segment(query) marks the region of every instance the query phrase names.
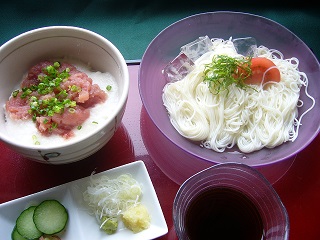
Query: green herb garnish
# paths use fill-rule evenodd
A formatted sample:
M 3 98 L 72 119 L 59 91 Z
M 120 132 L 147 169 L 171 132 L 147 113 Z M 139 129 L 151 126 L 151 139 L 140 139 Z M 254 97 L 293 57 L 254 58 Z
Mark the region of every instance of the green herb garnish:
M 43 75 L 39 75 L 37 79 L 41 82 L 36 86 L 36 89 L 32 89 L 33 91 L 36 90 L 39 94 L 44 95 L 51 93 L 54 91 L 60 90 L 61 92 L 60 85 L 61 84 L 63 80 L 64 81 L 68 79 L 70 70 L 71 69 L 67 68 L 61 72 L 58 71 L 59 66 L 60 68 L 60 63 L 56 62 L 52 65 L 50 65 L 43 69 Z
M 109 91 L 113 88 L 112 87 L 111 85 L 107 85 L 106 88 L 107 91 Z
M 42 100 L 34 96 L 33 95 L 30 99 L 30 105 L 29 114 L 33 115 L 33 120 L 35 121 L 36 116 L 47 116 L 51 117 L 56 113 L 61 114 L 64 112 L 65 108 L 73 109 L 69 112 L 74 112 L 74 111 L 73 107 L 77 106 L 76 105 L 76 102 L 66 98 L 66 99 L 59 100 L 59 99 L 54 97 Z
M 204 75 L 204 81 L 209 83 L 209 87 L 210 91 L 214 94 L 218 94 L 222 91 L 226 90 L 228 91 L 229 86 L 233 84 L 240 88 L 244 89 L 248 87 L 244 82 L 244 80 L 251 76 L 252 72 L 250 67 L 251 63 L 251 58 L 235 58 L 224 55 L 217 55 L 213 57 L 211 64 L 205 64 Z
M 38 140 L 36 135 L 32 135 L 32 138 L 34 145 L 40 145 L 40 142 Z
M 19 90 L 14 90 L 16 91 L 13 91 L 12 95 L 13 97 L 17 97 L 17 96 L 19 92 Z
M 81 88 L 80 87 L 76 85 L 71 85 L 73 86 L 69 86 L 69 89 L 73 92 L 80 92 L 81 90 Z

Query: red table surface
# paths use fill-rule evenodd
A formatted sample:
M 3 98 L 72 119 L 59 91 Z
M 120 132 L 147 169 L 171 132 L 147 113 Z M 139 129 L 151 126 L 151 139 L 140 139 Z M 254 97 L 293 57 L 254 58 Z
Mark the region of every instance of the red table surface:
M 144 144 L 141 132 L 143 125 L 140 114 L 143 108 L 138 89 L 138 77 L 139 65 L 129 65 L 130 81 L 130 87 L 128 101 L 121 126 L 110 141 L 99 151 L 86 159 L 81 161 L 64 165 L 53 165 L 43 164 L 28 160 L 18 154 L 10 149 L 2 142 L 0 142 L 0 203 L 2 203 L 34 193 L 71 181 L 88 176 L 95 170 L 100 172 L 128 163 L 138 160 L 142 160 L 145 164 L 149 173 L 162 208 L 169 230 L 168 234 L 157 239 L 175 239 L 172 216 L 172 208 L 175 195 L 180 186 L 166 176 L 154 162 Z M 295 161 L 289 170 L 274 186 L 285 206 L 289 214 L 290 222 L 290 240 L 312 240 L 320 239 L 320 134 L 316 138 L 303 152 L 299 153 Z

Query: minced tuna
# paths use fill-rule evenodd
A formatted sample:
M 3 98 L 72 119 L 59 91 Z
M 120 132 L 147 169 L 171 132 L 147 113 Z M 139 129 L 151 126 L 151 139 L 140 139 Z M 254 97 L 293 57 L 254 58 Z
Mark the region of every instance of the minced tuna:
M 5 108 L 9 117 L 14 120 L 31 119 L 35 122 L 37 130 L 44 136 L 55 134 L 59 135 L 66 139 L 75 135 L 73 131 L 76 127 L 78 130 L 86 119 L 90 118 L 90 109 L 96 105 L 105 102 L 108 97 L 106 91 L 102 90 L 97 84 L 93 84 L 92 79 L 85 73 L 79 70 L 73 65 L 62 62 L 43 61 L 32 67 L 28 72 L 21 84 L 21 88 L 13 92 L 6 104 Z

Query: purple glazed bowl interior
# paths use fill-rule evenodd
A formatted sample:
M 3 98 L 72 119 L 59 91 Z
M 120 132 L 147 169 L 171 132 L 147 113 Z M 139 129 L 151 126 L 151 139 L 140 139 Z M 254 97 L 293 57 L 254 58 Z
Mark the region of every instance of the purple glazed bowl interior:
M 280 163 L 286 160 L 293 162 L 296 155 L 310 144 L 320 131 L 320 107 L 317 103 L 319 101 L 320 93 L 319 83 L 320 79 L 320 68 L 318 60 L 306 44 L 287 28 L 269 19 L 259 16 L 246 13 L 221 11 L 197 14 L 183 19 L 172 24 L 159 33 L 149 45 L 144 54 L 139 68 L 139 89 L 142 102 L 150 119 L 163 139 L 166 143 L 157 140 L 157 148 L 161 148 L 162 144 L 168 144 L 182 155 L 186 154 L 183 159 L 174 159 L 181 170 L 175 170 L 165 169 L 166 161 L 173 161 L 165 157 L 154 159 L 169 177 L 180 184 L 195 172 L 183 170 L 190 168 L 187 161 L 197 161 L 203 165 L 202 169 L 213 164 L 231 162 L 240 162 L 261 169 L 268 168 L 276 163 Z M 234 154 L 235 149 L 219 153 L 212 150 L 202 148 L 198 145 L 180 136 L 170 123 L 168 115 L 162 101 L 162 90 L 166 82 L 162 72 L 165 66 L 179 54 L 180 47 L 200 37 L 206 35 L 210 38 L 220 38 L 227 39 L 231 38 L 252 37 L 257 40 L 257 45 L 263 45 L 271 49 L 276 49 L 282 52 L 285 58 L 295 57 L 299 59 L 299 69 L 307 74 L 309 81 L 308 93 L 316 100 L 314 108 L 303 117 L 299 131 L 299 137 L 293 142 L 287 142 L 273 149 L 265 148 L 255 152 L 243 154 Z M 304 111 L 312 105 L 312 101 L 306 97 L 305 91 L 301 89 L 301 98 L 304 104 L 299 111 Z M 269 181 L 274 182 L 286 172 L 291 165 L 288 163 L 283 171 L 280 171 L 278 176 L 267 177 Z M 195 162 L 191 165 L 198 165 Z

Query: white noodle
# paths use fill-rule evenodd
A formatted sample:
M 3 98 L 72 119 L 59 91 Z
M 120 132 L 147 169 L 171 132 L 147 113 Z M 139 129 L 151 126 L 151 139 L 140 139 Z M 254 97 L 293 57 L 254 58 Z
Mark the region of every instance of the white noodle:
M 171 123 L 182 136 L 193 141 L 200 141 L 207 148 L 220 152 L 237 145 L 240 151 L 247 153 L 259 150 L 264 147 L 273 148 L 287 141 L 294 141 L 297 137 L 302 117 L 313 108 L 315 102 L 313 97 L 307 93 L 308 81 L 306 74 L 298 70 L 299 60 L 296 58 L 284 59 L 283 54 L 277 50 L 271 49 L 261 46 L 257 48 L 258 56 L 265 57 L 273 61 L 280 71 L 281 79 L 279 83 L 274 82 L 266 87 L 264 85 L 258 86 L 252 85 L 254 89 L 241 89 L 233 85 L 229 86 L 229 92 L 225 91 L 216 94 L 212 94 L 203 79 L 204 64 L 211 63 L 213 55 L 224 54 L 233 57 L 238 56 L 231 40 L 213 39 L 213 51 L 206 53 L 196 61 L 194 69 L 183 80 L 166 84 L 163 90 L 163 102 L 169 114 Z M 303 104 L 299 99 L 301 86 L 305 86 L 305 94 L 313 101 L 312 106 L 299 116 L 297 107 Z

